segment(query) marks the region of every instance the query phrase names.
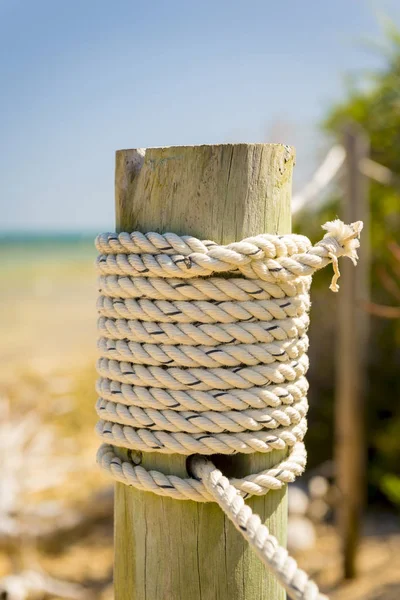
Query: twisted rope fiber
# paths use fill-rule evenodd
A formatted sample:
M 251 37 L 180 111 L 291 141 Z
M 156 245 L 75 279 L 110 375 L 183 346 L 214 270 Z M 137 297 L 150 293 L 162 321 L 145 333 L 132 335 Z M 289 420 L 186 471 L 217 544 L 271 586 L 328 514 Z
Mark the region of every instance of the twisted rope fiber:
M 331 289 L 338 291 L 338 257 L 347 256 L 356 264 L 362 222 L 345 225 L 339 220 L 325 224 L 325 238 L 313 246 L 305 236 L 293 235 L 278 236 L 260 235 L 226 246 L 176 234 L 141 233 L 101 234 L 97 239 L 100 298 L 98 302 L 99 322 L 98 400 L 95 408 L 100 418 L 96 431 L 105 443 L 98 450 L 98 463 L 117 480 L 142 490 L 177 499 L 189 499 L 201 502 L 216 501 L 262 559 L 273 571 L 292 599 L 319 600 L 324 597 L 246 504 L 244 498 L 280 489 L 303 473 L 307 461 L 303 440 L 307 426 L 307 368 L 309 291 L 312 273 L 332 262 L 334 270 Z M 239 479 L 226 479 L 206 456 L 221 454 L 267 452 L 286 449 L 287 456 L 271 469 Z M 144 469 L 140 464 L 140 452 L 177 453 L 190 456 L 191 477 L 185 479 Z

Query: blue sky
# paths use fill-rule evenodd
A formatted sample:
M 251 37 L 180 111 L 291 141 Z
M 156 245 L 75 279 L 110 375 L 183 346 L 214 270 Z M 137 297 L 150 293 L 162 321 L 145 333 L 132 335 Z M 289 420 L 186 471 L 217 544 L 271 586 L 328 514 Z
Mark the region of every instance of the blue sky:
M 396 0 L 375 2 L 359 0 L 287 0 L 283 3 L 269 0 L 160 1 L 90 0 L 0 0 L 0 193 L 2 230 L 104 230 L 114 226 L 113 182 L 114 152 L 118 148 L 248 141 L 280 141 L 297 146 L 296 186 L 300 188 L 317 164 L 327 143 L 318 132 L 318 124 L 331 103 L 344 96 L 344 74 L 378 66 L 379 58 L 362 44 L 363 38 L 381 39 L 377 12 L 384 12 L 400 25 L 400 5 Z

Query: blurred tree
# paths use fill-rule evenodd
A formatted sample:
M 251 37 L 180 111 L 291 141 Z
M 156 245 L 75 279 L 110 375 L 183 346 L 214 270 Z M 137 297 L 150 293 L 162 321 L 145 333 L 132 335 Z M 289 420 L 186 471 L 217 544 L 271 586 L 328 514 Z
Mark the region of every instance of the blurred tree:
M 368 369 L 367 426 L 369 501 L 377 500 L 383 494 L 393 502 L 400 504 L 400 494 L 392 492 L 397 482 L 400 490 L 400 378 L 400 319 L 385 319 L 373 314 Z M 400 32 L 390 23 L 386 23 L 386 40 L 383 68 L 372 74 L 360 76 L 358 84 L 348 89 L 346 100 L 331 109 L 323 126 L 329 136 L 340 142 L 343 125 L 349 121 L 357 121 L 370 136 L 371 159 L 389 168 L 400 179 Z M 334 379 L 331 344 L 334 340 L 336 300 L 327 290 L 329 274 L 321 272 L 315 279 L 310 335 L 311 343 L 311 364 L 310 375 L 312 395 L 310 399 L 312 406 L 308 443 L 311 464 L 314 456 L 329 459 L 332 454 L 333 412 L 332 408 Z M 395 291 L 400 287 L 400 265 L 393 250 L 395 240 L 399 240 L 400 226 L 400 187 L 370 182 L 372 263 L 371 268 L 371 299 L 377 304 L 396 307 L 400 305 L 400 300 Z M 297 219 L 296 228 L 314 239 L 318 237 L 317 224 L 336 217 L 339 209 L 338 194 L 333 194 L 331 201 L 312 216 L 305 210 Z M 326 320 L 326 310 L 331 313 Z

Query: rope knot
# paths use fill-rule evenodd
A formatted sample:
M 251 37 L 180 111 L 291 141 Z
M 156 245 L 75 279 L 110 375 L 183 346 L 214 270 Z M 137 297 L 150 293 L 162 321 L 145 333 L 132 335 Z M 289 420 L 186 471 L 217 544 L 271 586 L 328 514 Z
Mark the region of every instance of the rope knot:
M 363 221 L 358 221 L 348 225 L 337 218 L 336 220 L 328 222 L 321 227 L 327 231 L 322 241 L 318 242 L 317 246 L 321 246 L 327 250 L 328 254 L 332 261 L 334 272 L 330 287 L 333 292 L 337 292 L 339 289 L 337 282 L 340 276 L 338 264 L 338 258 L 344 256 L 350 258 L 355 266 L 358 260 L 357 250 L 360 245 L 359 239 L 363 226 Z

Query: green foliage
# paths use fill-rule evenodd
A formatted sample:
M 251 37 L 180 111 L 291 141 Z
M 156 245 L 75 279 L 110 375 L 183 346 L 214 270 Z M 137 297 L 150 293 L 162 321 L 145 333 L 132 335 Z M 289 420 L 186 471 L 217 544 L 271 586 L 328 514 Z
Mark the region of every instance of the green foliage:
M 381 483 L 381 487 L 383 492 L 389 499 L 393 503 L 400 507 L 400 477 L 393 474 L 387 474 L 382 477 Z
M 371 316 L 371 336 L 366 393 L 368 459 L 368 474 L 370 501 L 383 493 L 395 504 L 400 505 L 400 478 L 389 474 L 396 472 L 400 463 L 400 385 L 399 369 L 400 353 L 400 320 L 388 320 Z M 323 126 L 326 133 L 336 141 L 340 141 L 345 123 L 354 122 L 360 124 L 369 135 L 372 159 L 387 167 L 400 178 L 400 32 L 390 23 L 385 23 L 387 41 L 382 57 L 385 63 L 383 67 L 371 76 L 361 78 L 358 85 L 348 89 L 346 99 L 330 111 Z M 321 444 L 320 425 L 327 414 L 333 415 L 334 387 L 334 377 L 328 366 L 332 356 L 332 346 L 326 339 L 334 341 L 335 302 L 330 317 L 332 324 L 331 330 L 327 331 L 323 313 L 319 308 L 329 301 L 327 288 L 330 274 L 326 271 L 315 280 L 313 305 L 311 337 L 311 358 L 313 350 L 317 355 L 318 368 L 311 371 L 312 408 L 311 415 L 312 420 L 308 440 L 311 458 L 315 451 L 320 459 L 330 457 L 332 436 L 328 437 L 324 448 Z M 370 187 L 371 229 L 371 300 L 376 303 L 397 306 L 400 302 L 382 283 L 382 270 L 400 284 L 400 265 L 388 248 L 388 243 L 400 239 L 400 187 L 386 187 L 371 180 Z M 317 225 L 340 214 L 338 197 L 333 197 L 330 203 L 322 208 L 318 215 L 303 213 L 299 218 L 296 229 L 316 239 L 321 235 Z M 320 371 L 328 374 L 321 378 Z M 333 430 L 333 417 L 329 427 Z M 312 427 L 314 421 L 318 426 Z

